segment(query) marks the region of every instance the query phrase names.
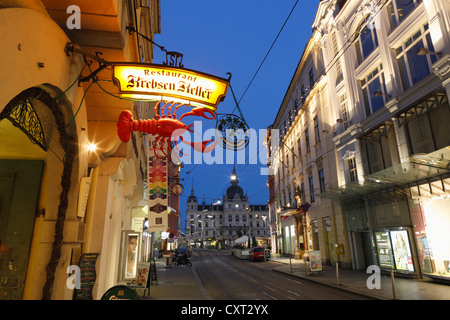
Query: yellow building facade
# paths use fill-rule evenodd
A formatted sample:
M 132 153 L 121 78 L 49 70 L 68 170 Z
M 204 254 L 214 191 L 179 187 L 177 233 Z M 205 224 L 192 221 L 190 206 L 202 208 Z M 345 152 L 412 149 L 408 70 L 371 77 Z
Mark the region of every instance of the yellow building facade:
M 136 34 L 130 27 L 149 38 L 160 31 L 160 5 L 158 0 L 147 1 L 136 6 L 134 1 L 89 1 L 14 0 L 0 2 L 0 70 L 1 75 L 0 114 L 0 299 L 73 299 L 74 290 L 68 282 L 68 268 L 79 263 L 81 254 L 97 253 L 95 285 L 91 289 L 92 299 L 99 299 L 105 291 L 120 281 L 122 231 L 127 230 L 141 232 L 145 217 L 143 199 L 146 167 L 143 134 L 135 133 L 129 143 L 122 143 L 117 136 L 116 120 L 122 110 L 131 110 L 135 119 L 148 116 L 149 105 L 117 98 L 117 89 L 111 81 L 111 70 L 103 61 L 130 62 L 153 62 L 153 45 Z

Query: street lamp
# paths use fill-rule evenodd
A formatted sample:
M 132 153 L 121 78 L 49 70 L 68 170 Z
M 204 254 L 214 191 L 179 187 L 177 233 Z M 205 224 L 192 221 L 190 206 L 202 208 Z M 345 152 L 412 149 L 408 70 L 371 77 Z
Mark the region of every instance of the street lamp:
M 246 207 L 246 211 L 248 215 L 249 221 L 249 240 L 252 245 L 253 240 L 252 242 L 251 227 L 251 214 L 250 216 L 251 209 L 250 207 Z
M 431 51 L 427 48 L 420 48 L 420 49 L 417 54 L 417 55 L 422 56 L 424 56 L 428 54 L 440 56 L 443 53 L 439 52 L 433 52 Z
M 266 224 L 266 220 L 267 216 L 265 215 L 263 215 L 262 218 L 264 222 L 264 238 L 267 245 L 267 232 L 266 227 L 267 229 Z
M 197 222 L 201 223 L 202 226 L 201 231 L 201 247 L 203 246 L 204 242 L 204 221 L 202 220 L 198 220 L 197 218 Z M 201 217 L 201 215 L 197 215 L 197 217 Z

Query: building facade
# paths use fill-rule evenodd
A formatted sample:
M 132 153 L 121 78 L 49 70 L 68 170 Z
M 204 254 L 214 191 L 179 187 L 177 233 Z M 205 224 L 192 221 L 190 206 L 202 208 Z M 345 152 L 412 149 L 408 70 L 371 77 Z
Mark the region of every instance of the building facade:
M 384 269 L 416 277 L 427 276 L 446 280 L 450 277 L 448 237 L 449 173 L 450 117 L 449 98 L 450 20 L 450 2 L 441 0 L 337 1 L 320 1 L 313 28 L 320 33 L 331 101 L 332 111 L 335 122 L 333 141 L 336 147 L 338 189 L 328 190 L 326 197 L 340 201 L 344 210 L 348 229 L 352 264 L 353 269 L 363 270 L 370 265 L 377 265 Z
M 213 203 L 208 204 L 204 201 L 199 204 L 193 188 L 187 202 L 187 208 L 186 213 L 187 217 L 186 230 L 192 244 L 203 247 L 213 246 L 221 249 L 230 248 L 235 245 L 235 240 L 243 236 L 247 236 L 255 240 L 257 245 L 263 245 L 270 246 L 270 242 L 268 214 L 268 204 L 250 204 L 248 196 L 241 187 L 235 170 L 234 168 L 230 180 L 230 184 L 222 198 Z
M 334 121 L 328 85 L 328 77 L 323 71 L 325 64 L 322 53 L 322 44 L 319 31 L 314 31 L 306 46 L 273 124 L 271 137 L 273 180 L 276 196 L 275 209 L 277 213 L 280 254 L 293 256 L 298 259 L 309 256 L 309 251 L 320 251 L 322 262 L 332 264 L 339 261 L 341 266 L 346 267 L 350 266 L 350 257 L 343 213 L 339 201 L 320 197 L 327 191 L 337 186 L 336 168 L 336 158 L 333 141 Z M 274 141 L 276 146 L 274 151 Z
M 121 110 L 131 110 L 135 119 L 153 117 L 150 104 L 127 101 L 117 98 L 117 88 L 113 85 L 109 68 L 104 62 L 152 62 L 154 45 L 129 31 L 129 27 L 139 28 L 139 32 L 149 38 L 160 31 L 160 6 L 158 0 L 142 2 L 109 0 L 100 2 L 92 1 L 13 0 L 0 3 L 0 26 L 2 41 L 0 68 L 2 90 L 0 94 L 0 152 L 1 198 L 11 200 L 1 202 L 0 223 L 0 272 L 1 276 L 0 299 L 74 299 L 74 288 L 67 284 L 69 266 L 78 265 L 82 254 L 95 255 L 96 281 L 91 290 L 93 299 L 99 299 L 107 289 L 120 282 L 124 256 L 123 231 L 131 231 L 142 235 L 144 221 L 146 162 L 144 143 L 145 136 L 134 132 L 128 144 L 118 140 L 116 123 Z

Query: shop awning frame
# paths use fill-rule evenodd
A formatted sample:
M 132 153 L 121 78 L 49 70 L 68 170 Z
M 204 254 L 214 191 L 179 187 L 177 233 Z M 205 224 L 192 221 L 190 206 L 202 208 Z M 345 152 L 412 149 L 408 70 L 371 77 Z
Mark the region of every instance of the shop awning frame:
M 444 177 L 450 176 L 450 145 L 444 148 L 428 154 L 418 154 L 410 156 L 407 162 L 400 163 L 388 168 L 366 176 L 364 181 L 347 184 L 343 187 L 335 188 L 317 195 L 323 198 L 338 200 L 344 200 L 357 197 L 364 197 L 370 194 L 392 190 L 399 190 L 414 186 L 421 183 L 428 183 L 432 181 L 438 180 Z

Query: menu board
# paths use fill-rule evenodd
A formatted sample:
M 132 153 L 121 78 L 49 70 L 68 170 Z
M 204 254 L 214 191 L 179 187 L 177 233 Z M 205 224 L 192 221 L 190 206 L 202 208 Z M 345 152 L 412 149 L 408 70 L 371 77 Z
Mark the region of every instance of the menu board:
M 375 232 L 375 234 L 377 245 L 378 255 L 381 269 L 382 268 L 384 268 L 393 269 L 394 267 L 392 255 L 392 249 L 390 240 L 390 236 L 388 231 L 384 231 L 382 232 Z
M 80 270 L 80 289 L 75 289 L 74 294 L 74 300 L 93 300 L 92 293 L 96 278 L 96 272 L 95 267 L 96 263 L 99 253 L 89 253 L 85 254 L 82 254 L 80 260 L 79 264 Z

